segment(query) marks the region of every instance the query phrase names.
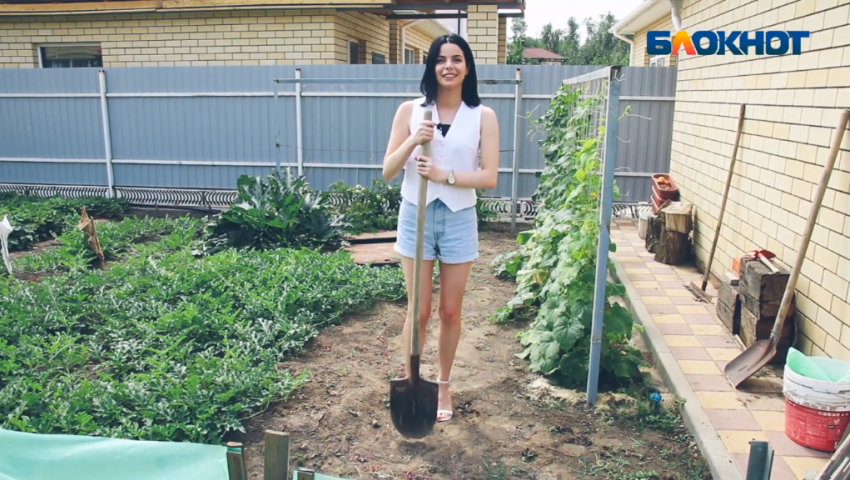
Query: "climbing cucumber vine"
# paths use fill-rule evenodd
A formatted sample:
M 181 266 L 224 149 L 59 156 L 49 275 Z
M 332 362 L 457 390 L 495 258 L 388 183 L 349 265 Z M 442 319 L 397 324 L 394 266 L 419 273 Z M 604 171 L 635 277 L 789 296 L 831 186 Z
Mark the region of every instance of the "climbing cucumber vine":
M 599 230 L 599 194 L 601 190 L 601 177 L 593 173 L 601 169 L 600 148 L 604 135 L 591 136 L 594 113 L 599 111 L 603 97 L 582 98 L 583 91 L 565 85 L 555 95 L 547 112 L 535 122 L 547 137 L 539 144 L 546 162 L 535 197 L 540 208 L 532 229 L 520 233 L 517 238 L 519 249 L 494 258 L 493 265 L 498 276 L 516 279 L 516 295 L 495 313 L 491 320 L 505 322 L 518 318 L 534 318 L 528 329 L 518 334 L 524 350 L 518 357 L 529 360 L 532 372 L 548 375 L 568 387 L 582 386 L 587 380 L 596 259 Z M 624 286 L 608 281 L 606 291 L 599 386 L 612 386 L 640 377 L 639 366 L 646 365 L 639 350 L 629 345 L 634 324 L 630 310 L 610 301 L 610 296 L 624 296 Z M 612 242 L 609 250 L 616 251 L 616 245 Z M 615 184 L 614 199 L 619 195 Z

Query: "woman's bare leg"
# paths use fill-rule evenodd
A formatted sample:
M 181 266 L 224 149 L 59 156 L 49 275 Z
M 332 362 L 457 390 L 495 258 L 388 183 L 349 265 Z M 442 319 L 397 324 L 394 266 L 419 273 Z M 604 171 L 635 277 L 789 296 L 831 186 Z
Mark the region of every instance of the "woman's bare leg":
M 472 262 L 460 264 L 440 264 L 440 293 L 438 310 L 440 320 L 439 343 L 439 380 L 445 382 L 449 380 L 461 332 L 461 317 L 462 303 Z M 452 410 L 452 402 L 448 384 L 442 382 L 439 389 L 439 402 L 438 409 L 443 410 Z M 439 421 L 444 417 L 438 417 Z

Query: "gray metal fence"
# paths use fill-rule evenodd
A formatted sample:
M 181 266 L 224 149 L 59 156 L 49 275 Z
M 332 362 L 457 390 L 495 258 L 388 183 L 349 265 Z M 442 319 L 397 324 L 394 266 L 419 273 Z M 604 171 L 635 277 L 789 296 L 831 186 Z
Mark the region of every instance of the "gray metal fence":
M 323 189 L 338 180 L 350 184 L 368 184 L 378 177 L 393 117 L 400 102 L 420 96 L 418 80 L 423 65 L 333 65 L 323 66 L 152 67 L 101 69 L 36 69 L 0 70 L 0 190 L 25 190 L 35 194 L 113 194 L 146 204 L 224 206 L 231 200 L 237 177 L 242 174 L 261 175 L 278 165 L 299 168 L 314 187 Z M 537 144 L 541 137 L 531 123 L 546 111 L 550 99 L 565 79 L 599 69 L 595 66 L 537 66 L 485 65 L 477 67 L 482 101 L 495 110 L 500 122 L 500 171 L 498 187 L 484 196 L 503 200 L 518 199 L 521 216 L 534 215 L 534 207 L 528 200 L 537 188 L 536 174 L 545 164 Z M 668 171 L 676 79 L 674 68 L 622 67 L 620 113 L 630 106 L 632 115 L 621 120 L 616 163 L 622 203 L 636 203 L 650 200 L 650 174 Z M 275 82 L 274 79 L 337 79 L 332 82 Z M 510 201 L 496 209 L 505 213 L 510 210 Z M 503 80 L 498 85 L 483 80 Z

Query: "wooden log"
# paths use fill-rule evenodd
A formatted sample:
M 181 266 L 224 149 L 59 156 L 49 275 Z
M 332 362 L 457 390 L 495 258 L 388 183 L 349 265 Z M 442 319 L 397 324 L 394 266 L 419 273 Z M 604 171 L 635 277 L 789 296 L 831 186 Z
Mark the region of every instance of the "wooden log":
M 692 204 L 680 202 L 672 202 L 658 212 L 662 226 L 655 256 L 655 260 L 661 263 L 669 265 L 680 265 L 688 262 L 691 258 L 693 248 L 690 233 L 692 226 L 691 208 Z
M 740 299 L 744 306 L 760 320 L 775 320 L 782 300 L 772 301 L 768 301 L 752 297 L 746 289 L 740 295 Z M 788 312 L 788 318 L 796 314 L 796 307 L 795 302 L 797 294 L 793 294 L 791 300 Z
M 662 223 L 660 219 L 657 215 L 654 215 L 648 219 L 648 224 L 647 233 L 645 241 L 645 247 L 648 253 L 656 253 L 662 230 Z
M 769 339 L 771 331 L 774 325 L 774 320 L 770 320 L 758 319 L 754 313 L 742 305 L 741 308 L 741 315 L 740 332 L 739 336 L 746 347 L 750 346 L 757 340 L 762 340 Z M 793 343 L 796 327 L 793 316 L 789 316 L 784 323 L 777 346 L 777 353 L 769 363 L 774 364 L 780 364 L 784 363 L 789 348 Z
M 677 232 L 682 234 L 689 235 L 693 227 L 692 212 L 692 204 L 685 202 L 672 202 L 659 212 L 664 222 L 664 228 L 669 231 Z
M 264 442 L 264 480 L 288 480 L 290 448 L 290 438 L 288 433 L 266 430 Z
M 716 305 L 716 311 L 721 321 L 733 335 L 739 334 L 741 322 L 741 302 L 739 298 L 738 289 L 726 282 L 722 282 L 718 294 L 718 301 Z
M 757 298 L 766 303 L 780 303 L 786 286 L 791 273 L 780 269 L 779 273 L 773 273 L 763 264 L 757 259 L 745 259 L 742 263 L 742 273 L 740 281 L 742 291 L 754 298 Z

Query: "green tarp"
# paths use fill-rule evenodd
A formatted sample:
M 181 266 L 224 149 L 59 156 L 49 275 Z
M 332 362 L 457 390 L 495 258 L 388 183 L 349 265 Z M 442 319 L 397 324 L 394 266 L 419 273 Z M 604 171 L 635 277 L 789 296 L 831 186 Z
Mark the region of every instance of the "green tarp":
M 223 446 L 170 442 L 139 441 L 97 437 L 68 435 L 48 435 L 16 432 L 0 429 L 0 480 L 228 480 L 226 457 L 227 447 Z

